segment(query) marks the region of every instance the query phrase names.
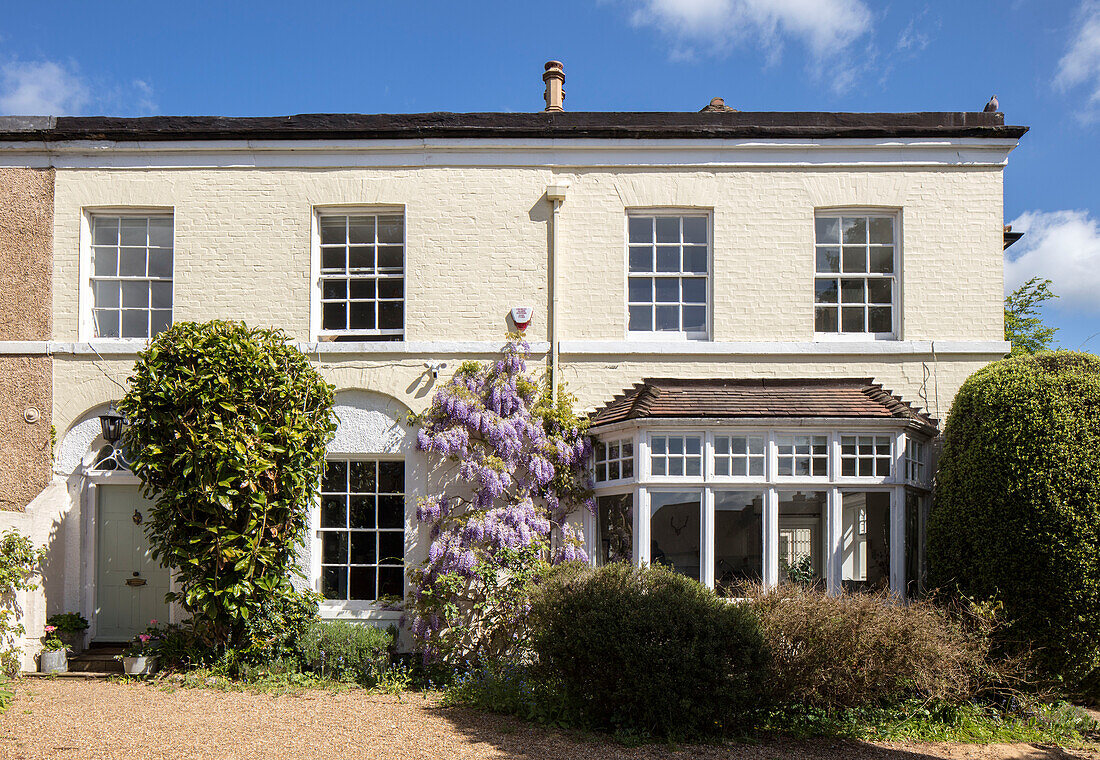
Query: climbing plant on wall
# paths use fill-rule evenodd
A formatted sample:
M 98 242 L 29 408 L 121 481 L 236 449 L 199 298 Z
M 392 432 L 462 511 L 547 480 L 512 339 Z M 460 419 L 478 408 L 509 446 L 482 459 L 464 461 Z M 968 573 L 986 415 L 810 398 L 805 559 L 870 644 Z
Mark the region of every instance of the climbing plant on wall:
M 145 522 L 155 558 L 174 569 L 178 590 L 168 595 L 183 606 L 209 644 L 237 645 L 249 619 L 265 600 L 292 593 L 290 578 L 298 571 L 298 552 L 324 467 L 326 446 L 335 433 L 334 392 L 280 330 L 250 328 L 240 322 L 214 321 L 202 324 L 180 322 L 157 336 L 139 357 L 130 380 L 130 388 L 117 407 L 129 421 L 123 440 L 130 450 L 132 471 L 143 480 L 145 493 L 156 501 Z
M 417 438 L 418 448 L 430 456 L 432 488 L 418 503 L 418 520 L 429 527 L 430 544 L 425 562 L 411 572 L 414 592 L 407 608 L 411 629 L 426 656 L 454 667 L 468 667 L 508 655 L 523 638 L 522 625 L 530 585 L 548 565 L 585 558 L 582 539 L 566 517 L 580 508 L 594 509 L 587 467 L 592 447 L 585 433 L 585 422 L 572 411 L 572 399 L 563 391 L 554 400 L 546 383 L 527 372 L 529 345 L 514 334 L 494 363 L 466 362 L 435 395 L 429 409 L 414 421 L 422 426 Z

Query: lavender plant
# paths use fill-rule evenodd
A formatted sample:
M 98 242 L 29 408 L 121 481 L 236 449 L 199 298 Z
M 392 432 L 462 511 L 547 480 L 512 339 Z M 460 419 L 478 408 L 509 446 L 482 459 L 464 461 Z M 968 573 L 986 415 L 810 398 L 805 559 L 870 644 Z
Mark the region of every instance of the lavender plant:
M 586 558 L 583 541 L 566 517 L 579 508 L 595 509 L 587 466 L 593 448 L 585 433 L 586 423 L 572 411 L 572 398 L 563 391 L 553 400 L 545 382 L 528 374 L 529 345 L 513 333 L 496 363 L 466 362 L 436 394 L 429 409 L 414 420 L 422 426 L 417 439 L 418 448 L 430 455 L 432 484 L 439 484 L 438 492 L 420 498 L 417 519 L 431 528 L 427 560 L 411 572 L 414 590 L 405 612 L 411 630 L 426 658 L 459 670 L 513 656 L 525 640 L 524 621 L 530 588 L 549 565 Z

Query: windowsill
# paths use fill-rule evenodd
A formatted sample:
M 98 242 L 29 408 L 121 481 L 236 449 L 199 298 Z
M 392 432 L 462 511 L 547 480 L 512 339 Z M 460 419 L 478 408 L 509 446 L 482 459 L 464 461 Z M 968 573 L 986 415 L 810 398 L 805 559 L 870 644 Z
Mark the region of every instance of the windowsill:
M 627 331 L 627 341 L 648 341 L 658 343 L 704 343 L 712 341 L 708 333 L 665 332 L 661 331 L 648 332 L 635 331 Z
M 380 620 L 391 621 L 398 621 L 404 613 L 402 610 L 387 609 L 377 602 L 365 601 L 341 601 L 325 600 L 319 603 L 318 615 L 323 619 L 330 620 L 353 620 L 376 621 Z
M 815 333 L 813 338 L 814 342 L 835 342 L 858 341 L 897 341 L 899 337 L 894 333 Z

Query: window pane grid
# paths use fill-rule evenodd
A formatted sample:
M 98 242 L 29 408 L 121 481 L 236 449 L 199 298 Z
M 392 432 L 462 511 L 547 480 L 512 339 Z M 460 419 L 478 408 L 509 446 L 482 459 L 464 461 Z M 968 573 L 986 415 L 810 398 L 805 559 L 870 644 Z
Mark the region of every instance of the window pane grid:
M 404 284 L 404 223 L 402 214 L 350 214 L 346 215 L 325 215 L 320 218 L 321 252 L 321 333 L 383 339 L 403 336 L 405 291 Z
M 320 536 L 322 567 L 322 593 L 327 600 L 371 601 L 386 597 L 403 597 L 404 582 L 404 463 L 399 461 L 346 459 L 329 461 L 321 490 Z
M 655 476 L 684 477 L 697 477 L 702 475 L 702 436 L 655 435 L 650 438 L 650 473 Z
M 632 439 L 618 439 L 609 441 L 600 441 L 596 442 L 595 463 L 595 476 L 597 482 L 632 479 L 634 475 L 634 462 L 633 443 Z
M 776 436 L 777 458 L 777 476 L 797 476 L 828 477 L 828 448 L 829 436 L 823 435 L 782 436 Z
M 709 242 L 708 217 L 697 215 L 630 215 L 628 219 L 628 301 L 629 331 L 634 332 L 674 332 L 703 337 L 707 331 L 709 295 Z
M 739 435 L 735 436 L 717 435 L 714 439 L 713 466 L 714 475 L 720 477 L 763 477 L 765 466 L 765 437 Z
M 815 220 L 815 333 L 853 333 L 888 334 L 894 331 L 893 318 L 896 301 L 896 246 L 893 216 L 853 215 L 818 215 Z
M 892 435 L 841 435 L 840 440 L 840 451 L 841 473 L 842 477 L 887 477 L 891 474 L 892 464 Z
M 99 338 L 149 338 L 167 329 L 172 319 L 173 219 L 170 215 L 142 216 L 96 216 L 92 217 L 92 273 L 91 278 L 93 335 Z
M 908 437 L 906 441 L 906 453 L 905 457 L 906 471 L 906 477 L 908 481 L 920 484 L 926 483 L 926 475 L 925 443 Z

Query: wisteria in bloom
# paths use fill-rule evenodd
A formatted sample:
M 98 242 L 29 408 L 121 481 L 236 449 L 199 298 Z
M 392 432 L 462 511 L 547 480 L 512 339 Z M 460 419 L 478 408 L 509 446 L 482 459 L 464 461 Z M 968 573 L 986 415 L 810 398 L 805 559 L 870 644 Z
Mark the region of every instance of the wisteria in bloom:
M 425 562 L 413 571 L 414 591 L 406 618 L 426 657 L 472 663 L 501 641 L 501 621 L 524 613 L 522 595 L 500 593 L 518 578 L 528 578 L 533 564 L 586 560 L 582 537 L 565 518 L 580 507 L 595 510 L 587 468 L 593 450 L 581 420 L 574 415 L 564 394 L 553 404 L 545 383 L 528 376 L 529 345 L 519 335 L 513 335 L 494 364 L 465 363 L 435 395 L 429 409 L 418 418 L 417 447 L 429 455 L 433 480 L 441 490 L 420 498 L 417 519 L 429 527 L 430 544 Z

